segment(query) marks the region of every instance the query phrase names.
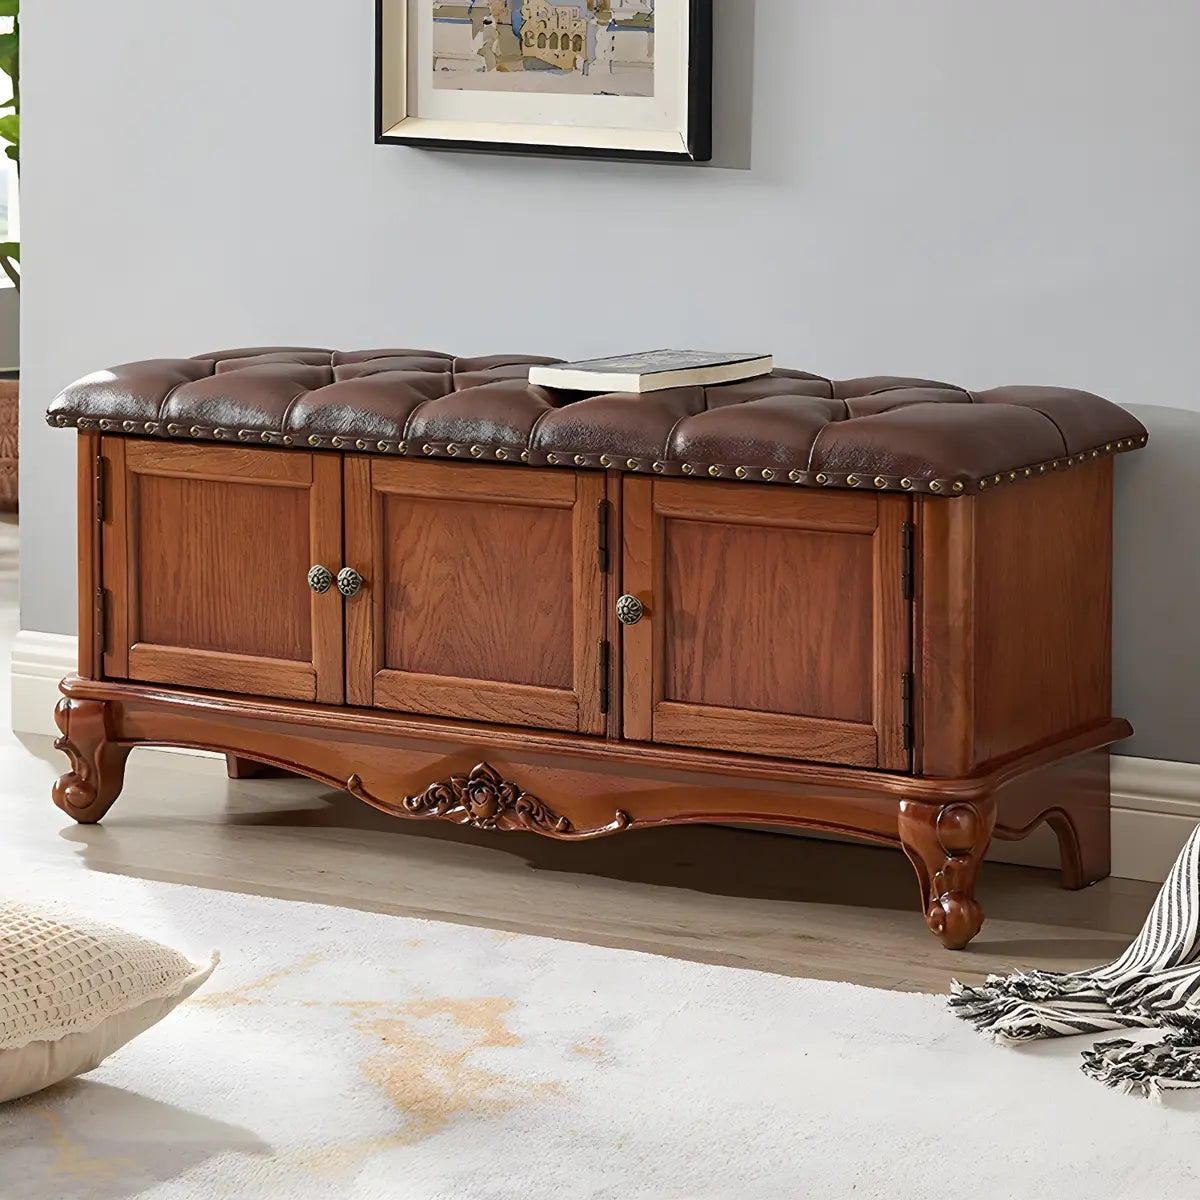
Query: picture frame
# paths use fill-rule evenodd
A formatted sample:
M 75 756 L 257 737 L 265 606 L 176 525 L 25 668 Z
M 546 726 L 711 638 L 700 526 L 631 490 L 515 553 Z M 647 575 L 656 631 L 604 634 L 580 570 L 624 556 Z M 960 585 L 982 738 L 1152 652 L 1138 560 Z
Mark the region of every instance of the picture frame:
M 464 151 L 677 162 L 708 162 L 712 156 L 712 0 L 376 0 L 375 49 L 375 139 L 376 143 Z

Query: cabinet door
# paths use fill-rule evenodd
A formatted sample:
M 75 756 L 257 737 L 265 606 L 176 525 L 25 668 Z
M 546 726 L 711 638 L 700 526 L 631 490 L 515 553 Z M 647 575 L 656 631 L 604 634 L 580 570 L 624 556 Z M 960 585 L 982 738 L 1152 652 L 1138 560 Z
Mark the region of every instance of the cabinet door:
M 346 461 L 347 561 L 366 579 L 362 593 L 347 604 L 347 695 L 350 703 L 465 719 L 591 733 L 604 732 L 604 592 L 597 545 L 597 507 L 604 497 L 603 474 L 351 456 Z
M 905 523 L 909 510 L 908 497 L 791 491 L 769 486 L 626 478 L 623 493 L 623 590 L 643 603 L 644 616 L 622 630 L 624 729 L 627 738 L 873 768 L 908 769 L 905 699 L 910 658 L 910 615 L 905 593 Z
M 319 563 L 335 573 L 341 565 L 341 463 L 338 456 L 229 446 L 196 446 L 107 437 L 102 440 L 106 487 L 102 574 L 107 607 L 104 670 L 111 677 L 337 704 L 343 700 L 343 601 L 336 587 L 321 595 L 309 590 L 308 568 Z

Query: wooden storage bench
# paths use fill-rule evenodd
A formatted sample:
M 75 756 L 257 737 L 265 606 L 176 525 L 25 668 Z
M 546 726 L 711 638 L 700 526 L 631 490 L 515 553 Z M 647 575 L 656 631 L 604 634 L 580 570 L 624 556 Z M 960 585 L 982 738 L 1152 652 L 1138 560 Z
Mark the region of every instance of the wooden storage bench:
M 681 821 L 763 822 L 834 831 L 903 847 L 916 868 L 928 927 L 950 948 L 964 947 L 982 925 L 975 878 L 991 837 L 1018 838 L 1048 820 L 1061 841 L 1064 886 L 1079 888 L 1109 873 L 1108 745 L 1131 732 L 1110 705 L 1112 475 L 1114 456 L 1147 442 L 1135 418 L 1097 396 L 1042 387 L 973 392 L 934 382 L 893 378 L 839 381 L 790 370 L 738 384 L 638 395 L 583 396 L 528 385 L 529 356 L 465 360 L 431 352 L 253 349 L 130 364 L 78 381 L 53 402 L 49 422 L 79 429 L 80 673 L 63 681 L 57 719 L 71 767 L 55 786 L 54 801 L 78 821 L 99 821 L 120 793 L 126 756 L 137 744 L 196 746 L 310 775 L 398 816 L 581 839 Z

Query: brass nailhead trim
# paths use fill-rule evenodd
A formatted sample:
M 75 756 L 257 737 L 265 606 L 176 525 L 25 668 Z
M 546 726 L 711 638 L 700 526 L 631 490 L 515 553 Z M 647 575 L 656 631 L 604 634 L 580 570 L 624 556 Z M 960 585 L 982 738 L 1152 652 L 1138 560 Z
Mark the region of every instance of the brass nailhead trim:
M 886 480 L 883 476 L 878 476 L 874 479 L 874 483 L 877 488 L 882 488 L 886 487 Z
M 793 470 L 789 472 L 788 478 L 791 482 L 799 482 L 801 478 L 801 473 L 797 470 Z
M 397 450 L 402 454 L 406 454 L 408 449 L 408 445 L 406 441 L 401 441 L 398 445 Z
M 744 479 L 747 474 L 746 468 L 740 466 L 735 469 L 735 476 L 740 479 Z
M 335 448 L 340 448 L 343 443 L 342 439 L 336 436 L 331 439 L 331 445 Z
M 1105 445 L 1105 450 L 1111 452 L 1112 448 L 1113 448 L 1111 443 Z
M 912 486 L 912 480 L 908 477 L 900 479 L 900 484 L 901 488 L 906 489 L 910 489 Z
M 215 428 L 213 431 L 213 435 L 214 439 L 220 440 L 224 438 L 224 430 L 220 428 Z
M 459 448 L 456 443 L 447 443 L 446 451 L 452 456 L 456 455 Z
M 196 437 L 201 436 L 201 430 L 198 426 L 193 426 L 190 430 L 191 436 Z
M 313 446 L 317 446 L 319 443 L 319 438 L 313 435 L 308 438 L 308 443 Z
M 574 463 L 581 466 L 585 465 L 586 461 L 585 456 L 580 454 L 574 455 Z
M 422 449 L 423 453 L 430 455 L 434 453 L 434 447 L 429 444 L 423 444 Z
M 483 452 L 482 446 L 477 445 L 472 445 L 469 449 L 469 454 L 473 457 L 477 458 L 481 456 Z
M 940 482 L 936 480 L 932 480 L 929 485 L 931 491 L 935 492 L 939 492 L 942 486 Z
M 987 486 L 987 481 L 984 479 L 980 479 L 979 486 L 980 490 L 985 490 Z
M 289 435 L 285 435 L 282 440 L 284 445 L 289 446 L 293 445 L 293 438 Z
M 815 478 L 818 484 L 823 485 L 828 482 L 828 477 L 822 473 L 818 473 Z
M 376 447 L 378 451 L 383 452 L 388 449 L 388 443 L 381 441 L 376 443 Z
M 548 453 L 546 457 L 547 462 L 552 465 L 557 464 L 557 456 L 553 453 Z
M 146 422 L 144 426 L 144 431 L 147 433 L 154 433 L 156 426 L 154 422 Z M 62 419 L 60 417 L 60 424 Z
M 773 480 L 775 477 L 775 472 L 771 469 L 763 469 L 761 473 L 763 479 L 769 481 Z
M 364 450 L 368 447 L 366 441 L 362 439 L 358 439 L 355 444 L 357 449 Z
M 502 448 L 497 448 L 495 452 L 495 457 L 500 460 L 505 460 L 508 456 L 506 451 Z
M 611 463 L 611 459 L 606 453 L 600 456 L 599 462 L 601 466 L 605 467 L 609 467 Z
M 996 474 L 993 481 L 995 484 L 999 484 L 1001 481 L 1001 476 Z
M 638 459 L 628 459 L 626 465 L 629 470 L 636 470 L 638 466 Z
M 131 432 L 135 427 L 135 422 L 131 420 L 124 421 L 124 428 L 127 432 Z
M 664 463 L 657 461 L 652 464 L 652 470 L 657 473 L 663 473 L 665 469 Z
M 683 463 L 681 469 L 683 474 L 688 475 L 693 475 L 694 469 L 691 463 Z
M 964 488 L 964 485 L 962 481 L 955 481 L 953 485 L 953 491 L 958 492 L 962 492 Z
M 720 467 L 713 465 L 708 468 L 709 475 L 714 477 L 719 476 L 720 472 Z
M 522 450 L 520 454 L 520 458 L 523 463 L 527 463 L 529 460 L 529 454 L 527 450 Z
M 850 486 L 857 486 L 859 482 L 857 475 L 849 474 L 846 479 L 846 483 Z
M 260 434 L 260 440 L 264 442 L 270 442 L 272 435 L 268 432 L 264 432 Z

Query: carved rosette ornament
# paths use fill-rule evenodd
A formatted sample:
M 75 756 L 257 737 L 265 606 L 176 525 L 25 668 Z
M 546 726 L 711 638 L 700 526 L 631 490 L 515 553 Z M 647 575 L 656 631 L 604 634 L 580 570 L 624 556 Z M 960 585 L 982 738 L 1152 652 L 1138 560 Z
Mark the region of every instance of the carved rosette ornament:
M 435 782 L 418 795 L 404 796 L 396 806 L 367 793 L 360 776 L 352 775 L 347 782 L 347 789 L 352 795 L 382 810 L 406 817 L 443 819 L 480 829 L 533 832 L 563 840 L 584 840 L 622 831 L 630 825 L 629 815 L 619 810 L 608 825 L 588 830 L 576 830 L 569 819 L 555 813 L 539 799 L 525 792 L 516 784 L 503 778 L 489 763 L 477 764 L 467 776 L 452 776 L 448 780 Z

